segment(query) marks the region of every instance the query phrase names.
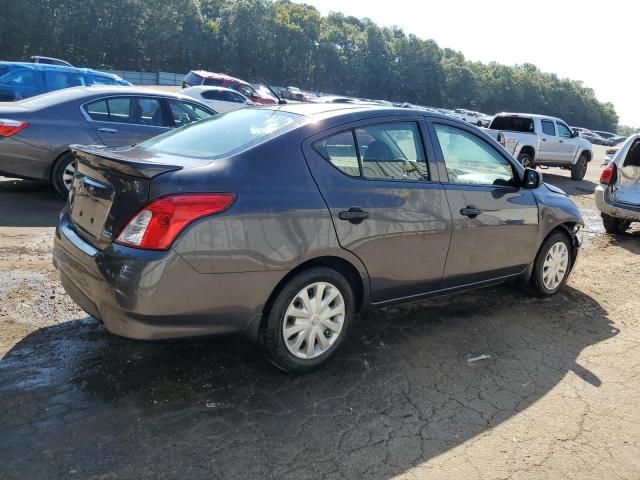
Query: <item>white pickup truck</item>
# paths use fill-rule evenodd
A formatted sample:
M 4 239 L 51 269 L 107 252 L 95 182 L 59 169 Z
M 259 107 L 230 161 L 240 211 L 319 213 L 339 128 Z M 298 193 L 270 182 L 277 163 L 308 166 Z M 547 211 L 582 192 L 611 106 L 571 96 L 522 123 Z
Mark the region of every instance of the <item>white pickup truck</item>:
M 500 113 L 495 116 L 486 132 L 504 146 L 523 166 L 533 168 L 537 166 L 558 167 L 571 170 L 571 178 L 578 181 L 582 180 L 586 173 L 588 164 L 593 157 L 592 147 L 590 142 L 574 134 L 565 122 L 557 118 L 539 115 L 515 113 Z

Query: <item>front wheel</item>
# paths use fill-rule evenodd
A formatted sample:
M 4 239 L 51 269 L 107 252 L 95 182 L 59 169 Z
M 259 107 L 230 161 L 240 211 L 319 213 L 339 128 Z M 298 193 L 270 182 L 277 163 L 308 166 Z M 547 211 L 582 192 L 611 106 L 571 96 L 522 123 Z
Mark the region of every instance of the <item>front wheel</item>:
M 577 181 L 581 181 L 584 177 L 586 173 L 588 165 L 588 160 L 586 154 L 581 154 L 577 162 L 571 168 L 571 179 Z
M 553 295 L 559 291 L 566 281 L 572 266 L 572 246 L 570 240 L 567 235 L 561 232 L 556 232 L 549 236 L 542 245 L 536 257 L 534 268 L 531 280 L 531 286 L 535 294 L 543 297 Z
M 293 373 L 303 373 L 318 367 L 334 354 L 346 336 L 355 312 L 354 294 L 348 281 L 337 271 L 324 267 L 316 267 L 303 272 L 291 279 L 277 295 L 263 321 L 260 331 L 260 342 L 269 360 L 282 370 Z

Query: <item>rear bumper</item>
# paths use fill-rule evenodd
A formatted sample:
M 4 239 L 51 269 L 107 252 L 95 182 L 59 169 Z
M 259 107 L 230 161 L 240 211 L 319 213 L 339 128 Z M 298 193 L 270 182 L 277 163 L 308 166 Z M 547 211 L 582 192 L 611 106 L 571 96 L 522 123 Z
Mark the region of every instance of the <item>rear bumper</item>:
M 617 203 L 610 197 L 610 188 L 603 185 L 598 185 L 595 190 L 595 199 L 597 208 L 603 213 L 612 217 L 625 220 L 634 221 L 640 221 L 640 205 L 634 206 L 626 204 Z
M 157 252 L 139 250 L 113 244 L 100 252 L 77 235 L 64 212 L 56 230 L 53 260 L 66 291 L 78 305 L 90 315 L 102 320 L 110 332 L 128 338 L 149 340 L 229 333 L 243 333 L 252 338 L 256 336 L 263 307 L 274 287 L 285 272 L 255 272 L 212 274 L 201 274 L 196 271 L 173 250 Z

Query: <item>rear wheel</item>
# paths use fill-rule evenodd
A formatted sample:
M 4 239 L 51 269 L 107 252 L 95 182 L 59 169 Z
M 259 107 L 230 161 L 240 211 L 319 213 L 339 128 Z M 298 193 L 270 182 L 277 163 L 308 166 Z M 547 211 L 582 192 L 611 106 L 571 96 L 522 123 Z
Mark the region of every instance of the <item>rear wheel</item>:
M 630 221 L 623 220 L 610 216 L 606 214 L 602 213 L 601 215 L 604 227 L 606 232 L 612 234 L 619 234 L 624 233 L 628 229 L 630 225 Z
M 69 191 L 71 187 L 76 170 L 76 160 L 75 155 L 71 152 L 66 152 L 57 160 L 52 170 L 51 181 L 55 189 L 63 198 L 67 198 Z
M 526 168 L 535 168 L 532 157 L 529 153 L 523 152 L 521 152 L 518 156 L 518 161 Z
M 571 168 L 571 176 L 572 180 L 581 181 L 584 177 L 586 173 L 588 165 L 588 160 L 586 154 L 581 154 L 577 162 Z
M 533 274 L 531 280 L 531 286 L 535 294 L 539 296 L 549 296 L 553 295 L 559 291 L 566 281 L 572 265 L 572 246 L 570 240 L 567 235 L 561 232 L 555 232 L 548 237 L 541 247 L 536 257 Z
M 299 373 L 310 371 L 323 363 L 334 354 L 346 336 L 354 315 L 355 307 L 353 291 L 347 280 L 332 268 L 316 267 L 303 272 L 291 279 L 278 294 L 262 323 L 260 333 L 260 341 L 269 360 L 284 371 Z

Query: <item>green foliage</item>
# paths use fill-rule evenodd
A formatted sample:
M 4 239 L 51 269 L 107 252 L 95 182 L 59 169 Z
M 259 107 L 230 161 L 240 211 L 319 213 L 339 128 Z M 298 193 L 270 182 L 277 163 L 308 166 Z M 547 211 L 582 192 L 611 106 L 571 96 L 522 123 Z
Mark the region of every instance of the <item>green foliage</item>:
M 307 89 L 436 106 L 468 108 L 487 112 L 512 111 L 534 112 L 562 117 L 572 125 L 605 130 L 616 130 L 619 119 L 612 104 L 599 102 L 592 91 L 581 83 L 542 72 L 534 65 L 506 66 L 494 63 L 486 64 L 468 61 L 460 52 L 441 48 L 433 41 L 406 34 L 398 27 L 382 28 L 371 21 L 334 13 L 324 17 L 313 7 L 281 0 L 3 0 L 0 15 L 0 58 L 18 60 L 36 54 L 65 58 L 75 64 L 103 68 L 142 70 L 186 71 L 197 68 L 225 72 L 254 81 L 261 79 L 280 85 L 296 85 Z

